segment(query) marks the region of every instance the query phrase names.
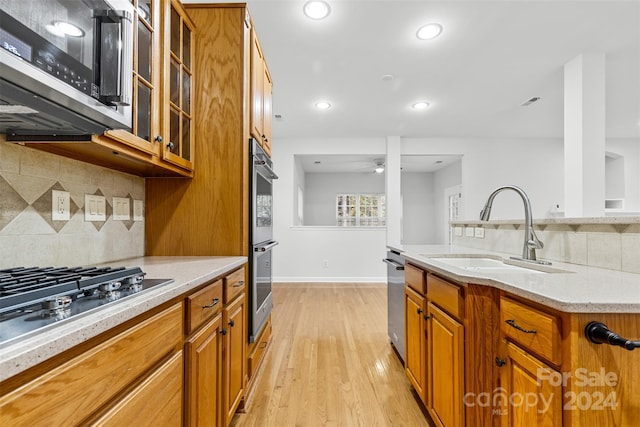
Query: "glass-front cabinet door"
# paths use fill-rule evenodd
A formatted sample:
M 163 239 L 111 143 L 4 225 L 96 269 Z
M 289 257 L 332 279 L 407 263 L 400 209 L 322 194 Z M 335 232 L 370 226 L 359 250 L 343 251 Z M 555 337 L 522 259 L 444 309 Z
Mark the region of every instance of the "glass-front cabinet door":
M 168 0 L 169 6 L 166 10 L 165 21 L 166 25 L 164 35 L 165 72 L 163 97 L 165 112 L 163 123 L 163 134 L 167 136 L 162 142 L 163 148 L 162 153 L 165 160 L 184 168 L 193 170 L 193 139 L 191 99 L 192 95 L 191 90 L 193 78 L 192 70 L 193 50 L 193 45 L 192 41 L 194 26 L 184 10 L 180 2 L 176 0 Z
M 133 21 L 134 25 L 134 38 L 133 85 L 132 132 L 121 130 L 110 130 L 106 134 L 114 139 L 153 155 L 159 155 L 161 137 L 159 104 L 160 100 L 160 63 L 162 59 L 160 53 L 160 0 L 131 0 L 134 7 Z

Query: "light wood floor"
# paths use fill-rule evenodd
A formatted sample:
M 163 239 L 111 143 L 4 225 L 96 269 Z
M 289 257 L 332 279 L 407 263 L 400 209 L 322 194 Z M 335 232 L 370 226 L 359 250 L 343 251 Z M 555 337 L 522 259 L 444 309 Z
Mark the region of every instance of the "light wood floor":
M 235 427 L 251 426 L 428 426 L 400 362 L 390 345 L 387 334 L 387 302 L 386 285 L 382 284 L 273 284 L 274 309 L 272 313 L 273 341 L 254 391 L 246 414 L 236 414 L 230 424 Z

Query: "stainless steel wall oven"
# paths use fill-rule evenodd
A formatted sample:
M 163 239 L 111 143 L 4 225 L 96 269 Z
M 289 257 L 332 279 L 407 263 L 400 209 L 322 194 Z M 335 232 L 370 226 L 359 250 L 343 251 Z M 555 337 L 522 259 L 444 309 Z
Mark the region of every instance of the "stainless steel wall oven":
M 250 193 L 251 197 L 250 210 L 251 225 L 250 230 L 250 237 L 249 276 L 250 280 L 249 303 L 250 316 L 249 323 L 249 341 L 254 343 L 273 307 L 271 287 L 272 283 L 272 250 L 278 243 L 273 238 L 273 180 L 279 178 L 273 171 L 273 165 L 271 160 L 262 149 L 256 140 L 249 139 L 251 153 L 250 162 Z

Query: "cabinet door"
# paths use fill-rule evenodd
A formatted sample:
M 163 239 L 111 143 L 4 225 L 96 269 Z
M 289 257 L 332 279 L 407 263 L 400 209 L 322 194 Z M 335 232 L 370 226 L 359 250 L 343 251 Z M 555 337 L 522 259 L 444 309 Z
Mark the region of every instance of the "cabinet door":
M 225 329 L 227 330 L 225 338 L 225 368 L 224 372 L 225 406 L 225 425 L 227 425 L 233 416 L 244 394 L 246 358 L 246 348 L 247 332 L 245 318 L 245 294 L 243 293 L 225 308 L 224 315 Z
M 182 422 L 183 378 L 183 353 L 180 351 L 159 368 L 142 383 L 115 405 L 104 415 L 92 425 L 99 426 L 112 426 L 116 427 L 128 425 L 145 426 L 180 426 Z
M 425 385 L 426 377 L 426 357 L 425 340 L 426 336 L 424 310 L 425 312 L 425 298 L 406 285 L 405 288 L 405 372 L 417 393 L 426 405 L 426 389 Z
M 452 427 L 464 425 L 463 401 L 464 387 L 464 331 L 462 325 L 430 302 L 428 308 L 429 319 L 427 325 L 428 367 L 427 371 L 428 385 L 428 408 L 433 420 L 440 426 Z
M 263 141 L 264 129 L 263 130 L 264 102 L 264 59 L 262 51 L 258 40 L 255 31 L 251 31 L 251 86 L 250 97 L 251 101 L 250 130 L 251 134 L 263 145 Z
M 192 121 L 193 117 L 191 88 L 193 80 L 192 67 L 192 60 L 194 56 L 194 49 L 193 36 L 194 26 L 178 0 L 169 0 L 165 12 L 165 43 L 164 48 L 165 60 L 164 65 L 163 122 L 162 127 L 163 131 L 162 150 L 163 159 L 167 161 L 189 170 L 193 170 L 193 138 Z
M 186 353 L 186 426 L 217 426 L 222 425 L 222 391 L 223 345 L 224 341 L 222 335 L 223 316 L 222 312 L 185 343 Z
M 161 72 L 160 19 L 161 0 L 132 0 L 134 12 L 133 20 L 134 24 L 134 54 L 132 87 L 133 91 L 132 120 L 132 131 L 118 130 L 109 130 L 105 134 L 120 142 L 138 149 L 148 154 L 159 155 L 160 146 L 156 139 L 160 132 L 160 76 Z
M 271 141 L 272 119 L 272 81 L 268 70 L 265 63 L 264 65 L 264 74 L 263 97 L 263 146 L 264 150 L 268 156 L 271 156 Z
M 562 425 L 562 386 L 552 379 L 560 378 L 560 374 L 513 343 L 508 343 L 506 364 L 501 369 L 500 379 L 504 394 L 502 401 L 502 426 L 507 427 L 530 426 L 553 427 Z

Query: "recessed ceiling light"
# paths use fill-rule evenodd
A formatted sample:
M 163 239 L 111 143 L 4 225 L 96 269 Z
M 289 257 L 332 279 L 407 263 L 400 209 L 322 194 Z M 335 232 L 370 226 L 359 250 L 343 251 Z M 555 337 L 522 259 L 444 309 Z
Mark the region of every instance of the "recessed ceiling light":
M 323 19 L 329 15 L 330 11 L 330 7 L 328 3 L 324 1 L 320 1 L 312 0 L 314 1 L 309 1 L 303 6 L 303 10 L 306 16 L 312 19 L 317 20 Z
M 64 36 L 81 37 L 85 34 L 83 30 L 76 26 L 67 22 L 63 21 L 53 21 L 51 25 L 46 25 L 46 29 L 51 33 L 58 36 Z
M 418 29 L 416 35 L 418 39 L 423 40 L 428 40 L 433 39 L 439 36 L 443 29 L 442 25 L 435 23 L 430 23 L 423 26 Z
M 331 106 L 331 104 L 329 102 L 325 101 L 320 101 L 315 104 L 316 108 L 323 110 L 326 110 L 330 108 Z
M 394 76 L 390 74 L 384 74 L 386 75 L 382 75 L 381 80 L 384 81 L 392 81 L 394 78 Z
M 427 109 L 425 108 L 429 107 L 430 103 L 426 101 L 418 101 L 420 102 L 415 102 L 412 106 L 413 109 L 418 110 Z

